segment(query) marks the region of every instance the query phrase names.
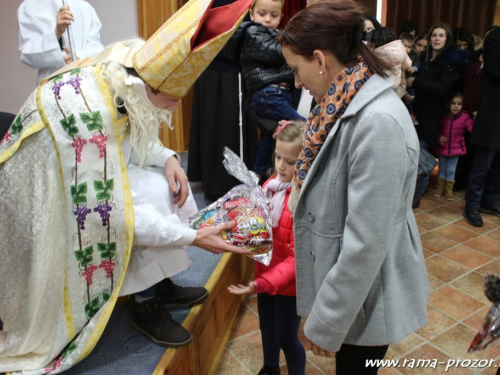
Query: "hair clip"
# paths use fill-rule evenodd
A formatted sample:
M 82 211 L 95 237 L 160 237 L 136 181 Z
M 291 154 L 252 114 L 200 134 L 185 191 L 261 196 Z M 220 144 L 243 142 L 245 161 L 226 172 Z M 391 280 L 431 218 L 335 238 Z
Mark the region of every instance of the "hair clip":
M 278 122 L 280 123 L 279 124 L 278 131 L 282 131 L 286 126 L 293 124 L 293 121 L 289 120 L 282 120 Z

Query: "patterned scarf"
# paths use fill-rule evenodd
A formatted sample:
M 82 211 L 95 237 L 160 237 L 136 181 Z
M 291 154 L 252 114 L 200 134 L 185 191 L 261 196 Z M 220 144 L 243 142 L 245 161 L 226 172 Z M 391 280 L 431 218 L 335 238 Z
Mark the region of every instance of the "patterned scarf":
M 291 182 L 282 182 L 276 177 L 268 182 L 266 186 L 262 189 L 264 193 L 271 202 L 273 206 L 272 217 L 272 226 L 277 227 L 283 211 L 286 194 L 287 189 L 291 186 Z
M 346 110 L 348 106 L 358 91 L 371 76 L 373 74 L 366 63 L 361 60 L 358 64 L 352 67 L 348 68 L 337 74 L 328 91 L 322 100 L 313 110 L 308 119 L 304 136 L 304 147 L 301 152 L 297 161 L 292 182 L 292 191 L 289 200 L 289 208 L 292 213 L 295 211 L 297 200 L 304 181 L 310 168 L 321 149 L 329 133 L 336 123 Z

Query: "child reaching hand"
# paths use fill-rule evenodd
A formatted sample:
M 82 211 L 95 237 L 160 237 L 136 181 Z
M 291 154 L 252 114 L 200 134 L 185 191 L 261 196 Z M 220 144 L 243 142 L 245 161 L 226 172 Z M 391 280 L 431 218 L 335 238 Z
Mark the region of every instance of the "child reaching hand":
M 258 374 L 279 374 L 279 367 L 280 349 L 284 351 L 289 375 L 305 375 L 305 364 L 306 360 L 305 351 L 298 337 L 299 326 L 301 318 L 297 315 L 296 304 L 295 263 L 294 250 L 293 219 L 287 205 L 291 189 L 291 183 L 296 163 L 303 146 L 303 136 L 305 121 L 281 121 L 277 133 L 274 160 L 276 175 L 268 179 L 263 186 L 264 191 L 271 201 L 273 208 L 272 214 L 273 230 L 273 251 L 270 266 L 265 266 L 260 263 L 255 263 L 255 279 L 247 285 L 232 285 L 228 287 L 229 292 L 235 294 L 248 294 L 257 293 L 258 309 L 262 339 L 264 360 L 264 365 Z
M 450 201 L 454 201 L 454 196 L 452 190 L 455 178 L 455 173 L 457 164 L 459 157 L 466 154 L 465 138 L 464 135 L 465 131 L 471 132 L 473 126 L 473 122 L 468 112 L 462 110 L 463 104 L 463 95 L 460 93 L 456 93 L 451 96 L 447 106 L 448 112 L 443 117 L 441 123 L 441 129 L 438 140 L 438 143 L 433 151 L 438 156 L 439 164 L 439 173 L 437 185 L 434 197 L 440 197 L 444 194 L 445 198 Z

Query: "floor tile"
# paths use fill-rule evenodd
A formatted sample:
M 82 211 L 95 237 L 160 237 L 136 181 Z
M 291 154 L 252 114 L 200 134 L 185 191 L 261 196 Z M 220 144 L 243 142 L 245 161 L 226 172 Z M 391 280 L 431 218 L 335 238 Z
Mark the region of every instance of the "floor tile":
M 438 255 L 430 258 L 425 261 L 428 273 L 436 278 L 445 282 L 449 282 L 454 279 L 470 271 L 470 269 L 457 263 Z
M 449 203 L 445 206 L 453 210 L 460 212 L 460 214 L 462 214 L 465 208 L 465 200 L 461 199 L 460 199 Z
M 454 288 L 445 285 L 441 288 L 432 292 L 431 292 L 428 303 L 433 307 L 458 320 L 462 320 L 480 309 L 484 307 L 484 303 Z
M 233 375 L 237 374 L 246 375 L 253 375 L 253 373 L 251 372 L 244 366 L 226 349 L 222 357 L 216 372 L 217 375 Z
M 433 252 L 424 248 L 423 249 L 423 254 L 425 259 L 426 259 L 432 256 L 436 255 L 437 254 Z
M 444 225 L 448 223 L 448 221 L 427 213 L 416 214 L 415 217 L 418 226 L 425 229 L 430 230 Z
M 493 215 L 489 214 L 481 213 L 481 215 L 483 219 L 483 221 L 487 221 L 492 223 L 498 226 L 499 224 L 500 226 L 500 217 Z
M 457 245 L 457 242 L 448 239 L 436 234 L 432 232 L 428 232 L 421 235 L 422 246 L 427 249 L 436 253 L 440 253 L 441 252 Z
M 423 212 L 426 211 L 433 209 L 440 206 L 440 204 L 435 202 L 430 201 L 427 197 L 421 199 L 419 210 Z
M 477 332 L 474 330 L 462 324 L 458 324 L 442 334 L 430 341 L 434 346 L 456 358 L 465 359 L 492 359 L 497 357 L 499 353 L 498 348 L 492 348 L 476 352 L 470 353 L 467 352 L 473 339 Z
M 463 243 L 464 245 L 472 248 L 482 253 L 489 255 L 493 257 L 500 257 L 500 242 L 486 236 L 482 236 Z
M 482 234 L 489 232 L 496 228 L 498 228 L 498 225 L 493 224 L 487 221 L 483 221 L 483 226 L 481 227 L 476 227 L 469 224 L 465 219 L 461 219 L 461 220 L 455 222 L 454 224 L 455 224 L 466 229 L 473 231 L 477 233 Z
M 427 324 L 416 332 L 419 336 L 427 340 L 429 340 L 438 335 L 452 326 L 458 321 L 443 313 L 437 310 L 430 306 L 427 307 L 428 316 L 428 320 Z
M 424 340 L 416 334 L 412 334 L 401 341 L 397 344 L 393 345 L 390 345 L 385 358 L 388 359 L 396 359 L 400 358 L 408 352 L 413 351 L 417 347 L 423 344 Z
M 450 225 L 443 226 L 433 230 L 433 232 L 456 242 L 463 242 L 468 241 L 480 235 L 477 233 L 461 227 L 455 224 L 448 224 Z
M 427 213 L 437 217 L 443 220 L 450 222 L 459 220 L 463 217 L 461 213 L 455 210 L 453 210 L 447 207 L 438 207 L 425 212 Z
M 483 302 L 483 303 L 488 304 L 489 302 L 484 293 L 484 276 L 476 272 L 472 272 L 452 282 L 451 285 L 460 290 Z
M 489 304 L 462 322 L 477 332 L 482 328 L 485 318 L 492 306 L 493 305 Z M 500 355 L 500 350 L 499 353 Z
M 231 333 L 230 340 L 236 339 L 240 337 L 248 334 L 252 332 L 259 332 L 259 319 L 257 314 L 247 306 L 241 306 L 240 310 L 238 313 L 238 318 L 233 328 Z
M 428 274 L 428 278 L 429 284 L 431 291 L 435 290 L 439 288 L 445 284 L 444 282 L 438 279 L 433 276 Z
M 489 263 L 488 263 L 481 267 L 476 270 L 479 274 L 485 275 L 489 273 L 500 274 L 500 260 L 497 259 Z
M 444 252 L 440 253 L 440 255 L 446 258 L 454 261 L 461 264 L 466 267 L 473 269 L 477 268 L 491 261 L 493 258 L 489 256 L 472 249 L 472 248 L 462 245 L 458 246 Z
M 497 241 L 500 241 L 500 229 L 497 229 L 493 231 L 485 235 Z

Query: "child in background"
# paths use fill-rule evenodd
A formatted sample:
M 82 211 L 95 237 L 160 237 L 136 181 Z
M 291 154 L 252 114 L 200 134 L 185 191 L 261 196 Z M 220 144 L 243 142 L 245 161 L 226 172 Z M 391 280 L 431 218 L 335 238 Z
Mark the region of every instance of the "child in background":
M 269 178 L 264 185 L 263 189 L 273 205 L 272 217 L 273 227 L 273 251 L 270 266 L 265 266 L 260 263 L 255 263 L 255 278 L 248 286 L 242 285 L 228 287 L 229 292 L 235 294 L 247 294 L 258 293 L 258 309 L 262 339 L 264 359 L 264 365 L 258 374 L 279 374 L 280 349 L 284 351 L 289 375 L 304 375 L 306 358 L 304 349 L 298 338 L 298 334 L 301 318 L 297 315 L 296 306 L 295 261 L 294 251 L 293 218 L 288 208 L 288 201 L 291 189 L 291 183 L 296 163 L 303 146 L 304 121 L 282 121 L 278 129 L 274 157 L 276 176 Z
M 282 49 L 276 38 L 279 33 L 277 29 L 283 15 L 284 0 L 254 0 L 249 13 L 252 22 L 243 22 L 229 41 L 232 57 L 241 63 L 243 76 L 245 80 L 247 94 L 252 96 L 252 107 L 258 115 L 276 122 L 284 119 L 289 120 L 303 119 L 292 106 L 292 87 L 294 83 L 294 74 L 286 62 L 282 54 Z M 256 160 L 254 171 L 261 179 L 266 176 L 266 172 L 272 163 L 272 155 L 274 147 L 274 142 L 272 135 L 276 128 L 263 133 Z
M 454 184 L 456 168 L 459 156 L 466 154 L 465 140 L 464 135 L 465 131 L 471 132 L 473 126 L 473 122 L 468 112 L 462 110 L 463 104 L 463 95 L 460 93 L 453 94 L 448 102 L 448 113 L 443 116 L 441 123 L 441 131 L 438 139 L 438 143 L 433 151 L 438 156 L 439 162 L 439 175 L 436 190 L 433 197 L 440 197 L 444 194 L 445 198 L 450 201 L 454 201 L 453 191 L 452 189 Z
M 404 74 L 401 73 L 412 67 L 412 63 L 401 40 L 397 39 L 393 31 L 387 27 L 382 27 L 374 31 L 372 40 L 375 52 L 380 58 L 391 66 L 391 70 L 388 72 L 390 77 L 395 81 L 392 87 L 401 99 L 406 92 L 406 80 Z
M 417 52 L 413 50 L 414 40 L 414 36 L 407 32 L 405 32 L 400 35 L 400 38 L 404 46 L 406 51 L 412 62 L 411 65 L 412 65 L 409 69 L 405 71 L 405 78 L 414 77 L 416 73 L 420 67 L 420 60 Z M 414 119 L 413 107 L 413 103 L 415 95 L 415 90 L 411 87 L 406 89 L 406 93 L 404 94 L 402 98 L 409 112 L 413 119 Z M 413 120 L 415 125 L 416 120 L 414 120 Z

